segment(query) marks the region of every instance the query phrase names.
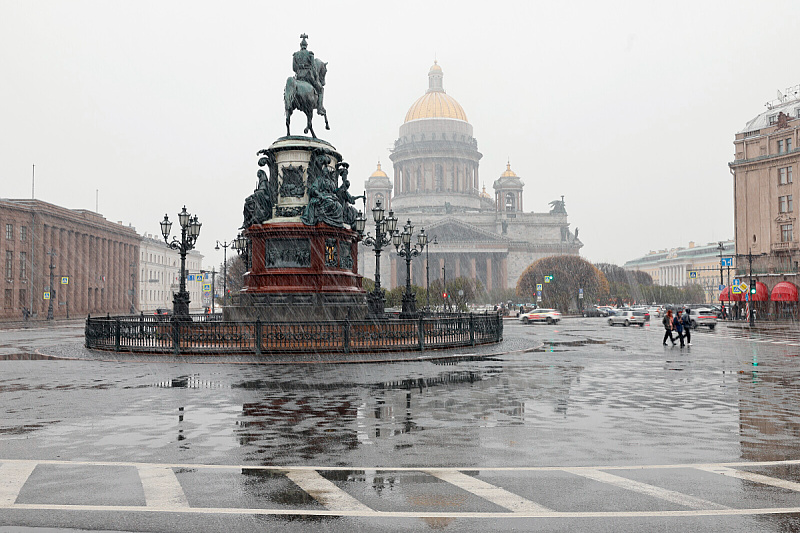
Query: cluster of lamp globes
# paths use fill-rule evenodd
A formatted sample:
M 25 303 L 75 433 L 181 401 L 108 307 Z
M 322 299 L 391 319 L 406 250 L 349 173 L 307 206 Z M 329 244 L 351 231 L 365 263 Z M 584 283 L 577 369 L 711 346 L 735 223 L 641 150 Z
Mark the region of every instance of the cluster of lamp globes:
M 376 225 L 376 229 L 377 237 L 379 238 L 387 234 L 391 236 L 391 243 L 398 249 L 402 246 L 409 248 L 414 228 L 409 219 L 403 227 L 403 231 L 397 230 L 398 219 L 390 209 L 388 216 L 385 216 L 385 211 L 381 204 L 381 200 L 377 199 L 375 207 L 372 210 L 373 218 Z M 363 237 L 366 224 L 366 219 L 360 210 L 352 227 Z M 422 228 L 417 236 L 417 245 L 422 251 L 428 242 L 428 236 Z M 376 243 L 375 239 L 368 235 L 364 240 L 365 244 L 370 245 Z M 388 244 L 387 240 L 384 244 Z
M 183 237 L 183 231 L 188 239 L 189 248 L 199 235 L 202 224 L 199 221 L 197 215 L 192 216 L 187 211 L 185 205 L 182 210 L 178 215 L 180 225 L 182 229 L 182 239 Z M 168 239 L 171 231 L 172 223 L 168 218 L 166 213 L 164 218 L 160 223 L 162 234 L 166 243 L 169 244 Z M 173 239 L 177 242 L 177 237 Z

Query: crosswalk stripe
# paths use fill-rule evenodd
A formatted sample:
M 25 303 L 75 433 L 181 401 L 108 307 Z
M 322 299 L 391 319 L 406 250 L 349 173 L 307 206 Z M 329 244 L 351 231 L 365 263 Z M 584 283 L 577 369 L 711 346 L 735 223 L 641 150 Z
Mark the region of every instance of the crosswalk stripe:
M 426 470 L 424 472 L 474 494 L 499 506 L 514 512 L 541 513 L 552 513 L 552 510 L 491 484 L 458 471 L 442 470 Z
M 4 463 L 0 465 L 0 505 L 10 505 L 14 504 L 23 486 L 36 466 L 36 462 L 21 462 L 19 463 Z
M 651 496 L 674 503 L 695 509 L 728 509 L 728 507 L 709 501 L 666 489 L 639 482 L 598 470 L 575 468 L 564 468 L 565 471 L 597 481 Z
M 151 465 L 139 465 L 137 467 L 144 492 L 146 505 L 150 507 L 173 508 L 189 508 L 188 501 L 178 480 L 174 472 L 171 468 Z
M 720 466 L 709 466 L 705 467 L 697 467 L 697 469 L 721 475 L 727 476 L 758 483 L 790 490 L 800 492 L 800 483 L 790 481 L 771 477 L 759 474 L 734 469 Z
M 299 487 L 328 509 L 332 511 L 342 512 L 373 513 L 373 510 L 339 488 L 333 483 L 322 476 L 317 471 L 304 469 L 287 469 L 285 475 Z

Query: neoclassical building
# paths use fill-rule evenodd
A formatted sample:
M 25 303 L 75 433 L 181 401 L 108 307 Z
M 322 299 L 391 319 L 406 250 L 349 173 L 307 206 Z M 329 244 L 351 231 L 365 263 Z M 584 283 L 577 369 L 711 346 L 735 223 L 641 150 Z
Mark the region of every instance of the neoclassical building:
M 553 201 L 548 212 L 524 212 L 522 196 L 524 183 L 509 165 L 493 183 L 494 195 L 488 194 L 480 182 L 479 163 L 482 156 L 463 107 L 443 89 L 443 69 L 435 62 L 428 74 L 428 90 L 410 106 L 390 156 L 393 178 L 388 176 L 380 164 L 366 182 L 367 206 L 368 212 L 379 198 L 387 210 L 392 209 L 399 219 L 398 227 L 402 227 L 410 218 L 416 232 L 423 227 L 430 239 L 428 268 L 431 282 L 445 275 L 449 280 L 463 275 L 479 280 L 487 290 L 514 288 L 523 270 L 532 262 L 543 257 L 562 254 L 578 254 L 582 243 L 570 228 L 563 198 Z M 405 284 L 405 263 L 392 250 L 381 264 L 383 286 L 389 288 Z M 412 262 L 412 283 L 422 286 L 426 283 L 426 255 L 422 254 Z M 374 253 L 361 246 L 359 266 L 363 275 L 374 278 Z

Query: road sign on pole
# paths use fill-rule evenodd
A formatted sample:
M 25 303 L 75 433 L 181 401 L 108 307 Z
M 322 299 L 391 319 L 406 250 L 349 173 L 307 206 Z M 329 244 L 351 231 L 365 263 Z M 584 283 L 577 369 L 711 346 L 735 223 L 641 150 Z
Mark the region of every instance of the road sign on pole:
M 697 271 L 689 271 L 689 278 L 692 279 L 696 279 L 697 277 Z
M 720 263 L 721 266 L 726 267 L 731 267 L 734 265 L 732 264 L 733 258 L 731 257 L 723 257 L 725 258 L 721 258 Z
M 719 291 L 721 292 L 725 289 L 725 285 L 721 284 L 719 286 Z
M 543 285 L 541 284 L 537 284 L 536 286 L 536 290 L 539 291 L 541 291 L 543 289 Z
M 739 278 L 734 278 L 732 285 L 736 286 L 740 285 L 741 281 Z
M 62 276 L 61 279 L 61 284 L 66 285 L 69 283 L 69 277 L 67 276 Z
M 50 292 L 44 292 L 43 297 L 44 300 L 50 300 Z

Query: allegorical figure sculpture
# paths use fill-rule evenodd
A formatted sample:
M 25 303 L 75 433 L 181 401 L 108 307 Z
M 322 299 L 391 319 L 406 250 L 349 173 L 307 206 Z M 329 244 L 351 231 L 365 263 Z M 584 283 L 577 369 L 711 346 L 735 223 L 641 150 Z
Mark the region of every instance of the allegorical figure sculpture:
M 304 133 L 311 133 L 312 137 L 316 138 L 312 125 L 313 111 L 324 117 L 326 129 L 330 129 L 326 112 L 323 106 L 323 98 L 327 64 L 316 58 L 313 52 L 307 49 L 307 35 L 302 33 L 301 38 L 300 50 L 293 54 L 293 69 L 296 75 L 287 79 L 284 95 L 287 135 L 290 136 L 290 121 L 292 113 L 296 109 L 302 111 L 307 116 L 307 123 Z
M 336 227 L 343 227 L 343 206 L 337 194 L 338 190 L 336 174 L 329 166 L 331 159 L 321 150 L 315 149 L 312 154 L 308 169 L 308 191 L 309 201 L 301 217 L 301 221 L 307 225 L 313 226 L 320 222 Z
M 555 200 L 550 202 L 549 204 L 551 207 L 550 214 L 568 214 L 565 207 L 564 196 L 562 195 L 560 200 Z
M 246 229 L 255 224 L 261 224 L 271 218 L 272 214 L 272 203 L 270 200 L 268 191 L 264 188 L 258 188 L 249 196 L 245 200 L 243 212 L 243 224 L 241 229 Z
M 337 172 L 341 180 L 341 184 L 337 190 L 337 196 L 343 208 L 343 222 L 353 228 L 357 215 L 357 211 L 353 206 L 358 199 L 364 199 L 366 196 L 352 196 L 349 192 L 350 183 L 348 179 L 349 167 L 349 163 L 343 162 L 337 165 Z

